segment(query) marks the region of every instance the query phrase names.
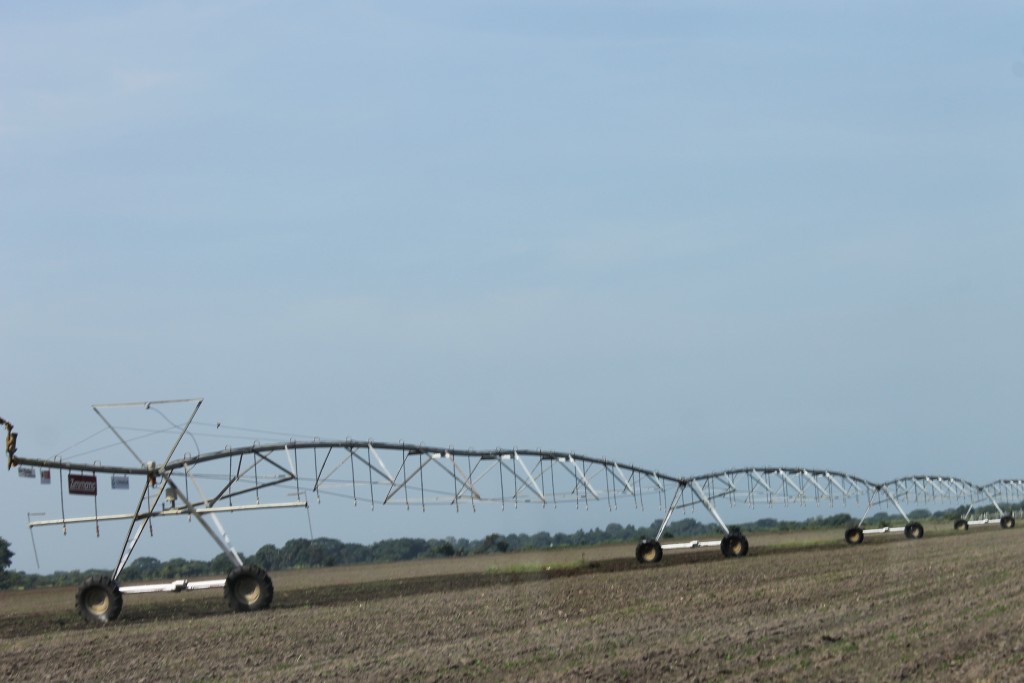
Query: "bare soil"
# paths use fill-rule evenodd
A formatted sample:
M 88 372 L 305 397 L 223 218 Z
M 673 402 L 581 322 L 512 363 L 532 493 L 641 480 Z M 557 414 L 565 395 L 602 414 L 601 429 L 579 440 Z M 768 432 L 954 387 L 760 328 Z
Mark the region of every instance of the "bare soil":
M 1021 579 L 1024 538 L 1019 530 L 984 529 L 955 534 L 932 528 L 922 540 L 910 541 L 899 535 L 869 536 L 861 546 L 846 546 L 840 530 L 819 534 L 769 534 L 751 537 L 748 557 L 726 560 L 715 550 L 667 552 L 659 565 L 637 565 L 630 545 L 274 573 L 275 597 L 271 610 L 246 614 L 228 613 L 219 590 L 166 595 L 127 596 L 120 620 L 103 627 L 89 626 L 74 611 L 74 588 L 0 593 L 0 680 L 129 681 L 484 680 L 824 680 L 835 681 L 940 680 L 1019 680 L 1024 652 L 1024 590 Z

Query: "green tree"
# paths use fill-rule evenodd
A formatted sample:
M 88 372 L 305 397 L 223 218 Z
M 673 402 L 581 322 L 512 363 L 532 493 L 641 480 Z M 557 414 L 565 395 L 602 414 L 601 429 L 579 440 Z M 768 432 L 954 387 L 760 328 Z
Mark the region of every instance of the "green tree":
M 10 546 L 9 542 L 2 538 L 0 538 L 0 574 L 3 574 L 10 567 L 14 553 L 10 550 Z
M 482 542 L 481 548 L 481 552 L 486 553 L 496 550 L 500 552 L 507 552 L 508 548 L 508 544 L 498 533 L 492 533 L 485 537 Z
M 451 557 L 456 554 L 456 550 L 452 543 L 448 541 L 443 541 L 432 547 L 432 552 L 438 556 L 447 557 Z
M 152 557 L 139 557 L 126 567 L 121 576 L 126 580 L 130 580 L 151 579 L 160 577 L 163 562 Z
M 849 526 L 855 522 L 852 516 L 847 513 L 841 513 L 827 517 L 826 517 L 821 520 L 822 526 L 829 527 L 845 527 Z
M 209 573 L 215 575 L 225 575 L 234 569 L 234 564 L 231 558 L 225 553 L 221 553 L 214 558 L 209 563 Z M 246 558 L 240 554 L 242 561 L 246 563 Z
M 262 567 L 268 571 L 285 567 L 281 556 L 281 552 L 274 544 L 267 544 L 263 546 L 250 558 L 252 562 Z
M 283 567 L 306 567 L 311 566 L 310 557 L 310 547 L 312 543 L 309 539 L 303 538 L 297 538 L 287 541 L 281 549 L 280 556 L 280 560 Z

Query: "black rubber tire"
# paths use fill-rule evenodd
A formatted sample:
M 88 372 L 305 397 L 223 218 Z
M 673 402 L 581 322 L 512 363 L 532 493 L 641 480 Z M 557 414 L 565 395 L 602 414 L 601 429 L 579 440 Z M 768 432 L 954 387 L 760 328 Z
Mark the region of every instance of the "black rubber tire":
M 960 531 L 960 530 L 967 531 L 969 528 L 969 524 L 967 520 L 963 519 L 959 519 L 954 522 L 954 529 Z
M 261 568 L 255 565 L 248 565 L 233 569 L 228 575 L 224 588 L 224 596 L 230 608 L 237 612 L 244 612 L 255 611 L 267 608 L 271 604 L 273 597 L 273 584 L 269 575 Z
M 659 542 L 655 540 L 643 540 L 636 546 L 636 559 L 642 564 L 660 562 L 663 556 L 663 551 Z
M 723 538 L 720 546 L 722 554 L 727 558 L 742 557 L 747 555 L 749 547 L 746 537 L 741 534 L 729 534 Z
M 123 598 L 118 585 L 112 578 L 107 576 L 95 575 L 87 578 L 78 588 L 75 599 L 76 609 L 83 618 L 90 622 L 97 623 L 108 623 L 117 619 L 123 607 Z
M 1014 528 L 1015 524 L 1015 518 L 1011 516 L 1005 516 L 1000 519 L 1000 524 L 1002 528 L 1006 529 L 1010 529 Z
M 857 545 L 862 543 L 864 539 L 864 534 L 863 529 L 856 527 L 846 529 L 844 536 L 847 543 L 851 545 Z
M 920 523 L 912 522 L 907 524 L 904 529 L 905 537 L 909 539 L 916 540 L 922 538 L 924 534 L 924 528 Z

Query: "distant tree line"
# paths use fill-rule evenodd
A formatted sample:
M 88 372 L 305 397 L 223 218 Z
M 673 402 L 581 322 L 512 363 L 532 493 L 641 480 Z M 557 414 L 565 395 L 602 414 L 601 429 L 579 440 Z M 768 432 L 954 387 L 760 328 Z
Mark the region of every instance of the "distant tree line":
M 632 542 L 655 536 L 660 525 L 658 520 L 646 527 L 613 523 L 603 529 L 579 530 L 571 533 L 491 534 L 477 540 L 450 537 L 443 539 L 398 538 L 380 541 L 369 545 L 346 543 L 333 538 L 291 539 L 280 548 L 270 543 L 242 559 L 247 563 L 254 563 L 270 571 L 283 569 L 401 561 L 422 558 L 451 557 L 558 547 L 594 545 L 621 542 Z M 163 561 L 150 557 L 139 557 L 126 566 L 118 581 L 163 580 L 227 574 L 233 566 L 225 555 L 221 554 L 209 561 L 175 558 Z M 59 571 L 46 575 L 8 571 L 13 553 L 8 542 L 0 537 L 0 589 L 77 585 L 92 574 L 109 574 L 109 570 Z M 860 520 L 844 513 L 827 516 L 817 516 L 801 521 L 783 521 L 772 518 L 764 518 L 733 528 L 741 532 L 789 531 L 828 528 L 847 528 Z M 666 529 L 665 538 L 720 536 L 723 531 L 716 525 L 686 518 L 671 523 Z M 955 520 L 965 515 L 967 505 L 937 512 L 919 509 L 907 513 L 914 520 Z M 866 518 L 865 526 L 903 525 L 903 519 L 887 510 Z M 974 509 L 975 514 L 996 514 L 994 506 Z

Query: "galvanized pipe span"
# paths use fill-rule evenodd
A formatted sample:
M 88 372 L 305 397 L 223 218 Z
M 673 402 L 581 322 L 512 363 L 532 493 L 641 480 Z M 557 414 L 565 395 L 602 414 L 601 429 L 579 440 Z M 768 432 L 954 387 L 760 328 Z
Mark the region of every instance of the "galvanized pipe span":
M 860 544 L 866 535 L 895 531 L 891 528 L 865 529 L 864 523 L 872 509 L 894 508 L 905 521 L 904 534 L 909 540 L 923 537 L 925 527 L 908 516 L 905 506 L 942 504 L 968 506 L 964 518 L 956 521 L 956 529 L 968 529 L 968 514 L 978 505 L 993 505 L 1003 529 L 1015 527 L 1014 507 L 1024 502 L 1024 479 L 1001 479 L 982 486 L 955 476 L 913 475 L 878 483 L 841 471 L 796 467 L 747 467 L 690 476 L 673 475 L 624 462 L 566 452 L 514 448 L 482 450 L 363 440 L 291 440 L 265 444 L 253 443 L 179 457 L 174 455 L 187 434 L 198 447 L 198 441 L 189 430 L 203 399 L 92 406 L 137 464 L 81 463 L 54 458 L 26 458 L 16 455 L 16 436 L 6 420 L 8 467 L 68 471 L 70 477 L 93 478 L 91 490 L 95 492 L 95 474 L 107 474 L 140 478 L 145 481 L 133 513 L 69 517 L 62 513 L 58 519 L 30 521 L 30 527 L 131 520 L 111 577 L 99 577 L 80 588 L 77 605 L 85 618 L 102 622 L 116 617 L 121 605 L 117 579 L 128 562 L 148 523 L 155 517 L 182 516 L 194 517 L 236 567 L 228 579 L 189 586 L 188 582 L 135 587 L 125 593 L 223 587 L 231 607 L 245 611 L 267 606 L 273 593 L 269 577 L 260 568 L 244 566 L 216 513 L 306 507 L 310 498 L 329 496 L 375 505 L 426 508 L 432 506 L 476 509 L 477 505 L 571 507 L 607 506 L 612 512 L 625 505 L 644 510 L 649 505 L 665 512 L 657 534 L 638 543 L 635 556 L 640 563 L 659 562 L 664 551 L 718 547 L 727 558 L 747 555 L 749 541 L 725 522 L 722 506 L 865 505 L 863 517 L 845 532 L 846 543 Z M 146 460 L 104 412 L 124 408 L 154 410 L 174 429 L 173 444 L 161 460 Z M 667 528 L 675 513 L 700 507 L 706 510 L 724 532 L 721 541 L 698 540 L 661 544 Z M 165 417 L 159 406 L 183 403 L 190 411 L 180 425 Z

